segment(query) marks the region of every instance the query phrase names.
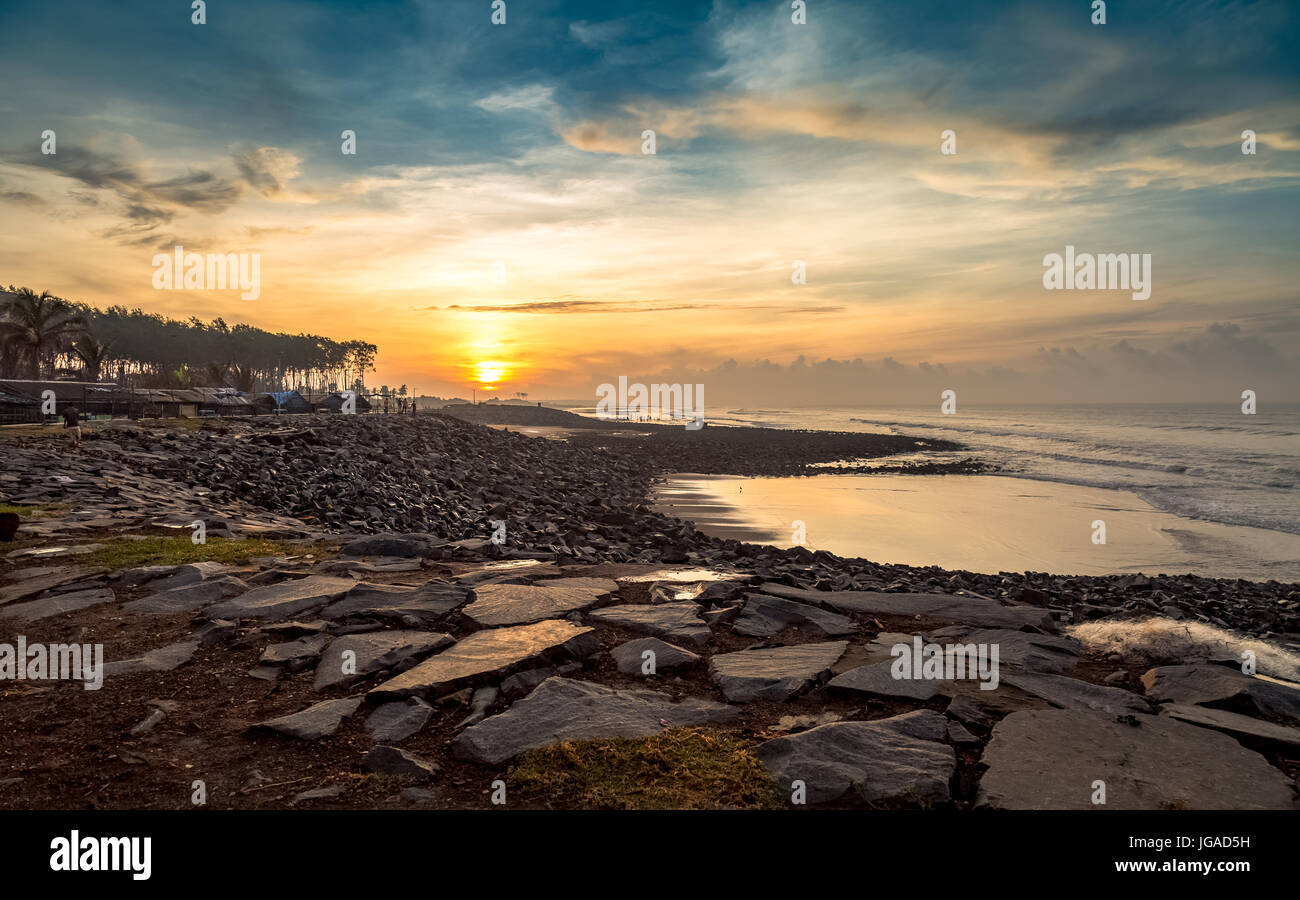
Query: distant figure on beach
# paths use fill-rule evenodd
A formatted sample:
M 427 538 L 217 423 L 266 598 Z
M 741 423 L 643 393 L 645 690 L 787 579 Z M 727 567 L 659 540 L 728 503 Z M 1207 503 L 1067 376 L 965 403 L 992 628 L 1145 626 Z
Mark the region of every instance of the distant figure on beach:
M 389 414 L 390 410 L 390 398 L 385 394 L 384 399 L 383 410 L 385 415 Z
M 78 449 L 81 439 L 81 430 L 79 422 L 80 412 L 74 405 L 65 406 L 61 414 L 64 422 L 64 428 L 69 431 L 70 440 L 73 447 Z
M 411 406 L 411 414 L 414 416 L 416 413 L 416 402 L 413 397 L 410 402 Z

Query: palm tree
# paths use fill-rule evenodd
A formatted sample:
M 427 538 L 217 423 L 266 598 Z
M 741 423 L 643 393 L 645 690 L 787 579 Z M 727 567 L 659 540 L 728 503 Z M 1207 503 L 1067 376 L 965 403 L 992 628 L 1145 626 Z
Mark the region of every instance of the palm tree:
M 52 372 L 54 359 L 59 353 L 68 351 L 73 340 L 85 332 L 86 322 L 80 313 L 68 303 L 45 291 L 39 295 L 27 288 L 21 288 L 11 295 L 0 316 L 0 337 L 20 368 L 25 368 L 32 378 L 40 378 L 43 364 Z
M 109 344 L 100 342 L 91 334 L 87 332 L 77 339 L 72 346 L 72 354 L 83 363 L 85 374 L 85 380 L 97 383 L 100 379 L 103 366 L 111 357 L 111 350 Z

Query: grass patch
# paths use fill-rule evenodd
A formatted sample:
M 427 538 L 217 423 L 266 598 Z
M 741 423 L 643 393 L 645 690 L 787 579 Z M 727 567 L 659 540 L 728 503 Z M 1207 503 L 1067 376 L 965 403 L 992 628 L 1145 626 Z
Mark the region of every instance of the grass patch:
M 778 790 L 759 761 L 749 751 L 751 744 L 735 734 L 697 729 L 671 729 L 651 737 L 569 741 L 525 752 L 510 770 L 507 781 L 525 789 L 535 790 L 556 801 L 595 809 L 654 809 L 781 808 Z
M 71 508 L 69 504 L 57 503 L 52 503 L 28 505 L 17 505 L 0 503 L 0 513 L 14 513 L 22 517 L 39 517 L 44 514 L 57 513 Z
M 150 565 L 175 565 L 205 561 L 238 564 L 257 557 L 313 554 L 319 558 L 327 552 L 326 545 L 317 543 L 294 544 L 282 541 L 252 538 L 243 540 L 211 538 L 204 544 L 194 544 L 187 532 L 185 535 L 148 537 L 138 540 L 120 540 L 75 558 L 79 564 L 107 567 L 114 570 Z

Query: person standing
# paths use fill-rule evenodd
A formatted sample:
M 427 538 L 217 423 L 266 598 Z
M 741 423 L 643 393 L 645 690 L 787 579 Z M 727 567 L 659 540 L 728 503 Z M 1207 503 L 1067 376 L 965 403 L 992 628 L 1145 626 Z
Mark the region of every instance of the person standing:
M 68 405 L 63 408 L 61 415 L 63 419 L 65 430 L 68 430 L 71 443 L 74 449 L 79 447 L 81 440 L 80 413 L 78 409 L 73 405 Z

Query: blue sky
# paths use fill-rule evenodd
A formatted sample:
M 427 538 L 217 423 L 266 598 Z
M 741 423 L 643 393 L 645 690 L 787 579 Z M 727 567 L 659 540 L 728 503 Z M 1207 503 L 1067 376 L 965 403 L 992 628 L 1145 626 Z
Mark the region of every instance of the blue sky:
M 504 389 L 580 399 L 590 383 L 663 371 L 708 372 L 727 361 L 858 359 L 944 366 L 948 379 L 1011 372 L 988 400 L 1078 389 L 1080 374 L 1058 360 L 1083 357 L 1095 391 L 1200 399 L 1249 379 L 1293 395 L 1300 343 L 1295 254 L 1300 177 L 1300 55 L 1291 3 L 1109 3 L 1106 25 L 1091 25 L 1089 3 L 807 3 L 807 25 L 792 24 L 790 3 L 507 2 L 507 24 L 491 25 L 491 2 L 208 2 L 206 25 L 192 25 L 186 2 L 8 2 L 0 10 L 3 133 L 0 137 L 0 278 L 104 306 L 113 303 L 373 340 L 381 346 L 380 379 L 462 393 L 485 362 L 499 363 Z M 186 296 L 151 289 L 151 257 L 179 243 L 197 251 L 261 253 L 264 290 L 254 303 L 218 291 Z M 1126 294 L 1043 291 L 1042 257 L 1072 244 L 1083 250 L 1153 254 L 1153 297 L 1138 305 Z M 1178 349 L 1200 342 L 1219 349 L 1196 367 Z M 58 154 L 39 154 L 44 129 L 58 133 Z M 1258 133 L 1258 154 L 1241 154 L 1241 131 Z M 357 132 L 357 155 L 339 152 L 343 129 Z M 956 131 L 957 155 L 939 153 L 944 129 Z M 793 262 L 806 263 L 807 285 L 790 284 Z M 657 153 L 642 153 L 642 130 L 656 131 Z M 810 381 L 810 394 L 846 387 Z

